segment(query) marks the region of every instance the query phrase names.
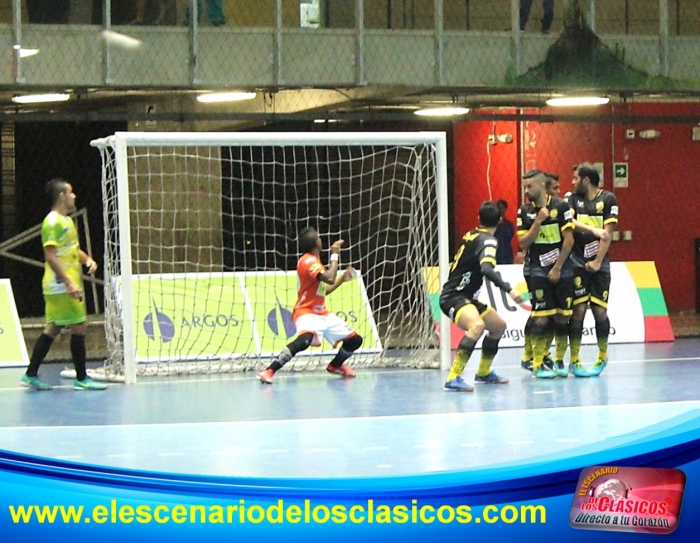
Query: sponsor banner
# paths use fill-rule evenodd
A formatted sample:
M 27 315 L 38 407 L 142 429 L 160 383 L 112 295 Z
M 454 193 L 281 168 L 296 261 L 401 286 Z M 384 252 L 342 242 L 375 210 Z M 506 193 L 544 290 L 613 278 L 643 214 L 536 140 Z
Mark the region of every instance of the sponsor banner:
M 680 469 L 607 466 L 594 466 L 582 470 L 569 514 L 569 522 L 572 527 L 579 529 L 640 533 L 668 534 L 677 528 L 686 482 L 686 475 Z
M 609 339 L 610 343 L 645 343 L 645 320 L 639 293 L 636 285 L 625 263 L 614 261 L 611 265 L 611 281 L 608 311 L 611 326 Z M 522 271 L 522 265 L 499 265 L 497 269 L 506 281 L 526 295 L 526 301 L 519 305 L 512 301 L 510 297 L 495 286 L 490 281 L 485 280 L 478 297 L 480 301 L 494 308 L 506 322 L 508 328 L 500 342 L 500 347 L 522 347 L 524 343 L 524 328 L 531 311 L 529 296 Z M 587 311 L 584 324 L 583 344 L 596 344 L 595 323 L 591 311 Z M 452 323 L 451 330 L 451 348 L 456 348 L 464 332 Z M 439 293 L 431 294 L 434 319 L 439 321 Z M 430 280 L 433 270 L 426 275 L 430 292 L 434 292 L 435 281 Z M 478 345 L 483 341 L 483 336 Z
M 10 279 L 0 279 L 0 367 L 24 367 L 28 365 L 29 361 L 26 346 L 17 312 Z
M 297 272 L 259 272 L 246 273 L 135 275 L 132 282 L 134 328 L 136 336 L 136 358 L 138 362 L 218 359 L 251 355 L 274 356 L 295 336 L 295 330 L 291 313 L 297 297 Z M 357 351 L 367 353 L 381 351 L 381 345 L 362 279 L 358 272 L 355 280 L 345 284 L 326 298 L 328 308 L 364 337 L 363 347 Z M 325 345 L 305 351 L 306 355 L 333 352 L 331 345 Z

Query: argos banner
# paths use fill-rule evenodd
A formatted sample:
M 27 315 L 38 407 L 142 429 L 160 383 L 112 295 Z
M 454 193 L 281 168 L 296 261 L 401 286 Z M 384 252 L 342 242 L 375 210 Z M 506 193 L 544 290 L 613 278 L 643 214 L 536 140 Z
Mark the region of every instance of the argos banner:
M 611 281 L 608 313 L 611 325 L 610 343 L 640 343 L 654 341 L 673 341 L 674 338 L 654 262 L 612 262 L 611 267 Z M 507 294 L 485 280 L 479 294 L 479 300 L 495 309 L 506 322 L 507 330 L 500 343 L 501 347 L 524 346 L 524 327 L 531 310 L 527 294 L 525 302 L 520 305 L 514 303 Z M 527 288 L 522 272 L 522 265 L 499 265 L 497 268 L 505 280 L 523 293 L 527 293 Z M 440 314 L 439 303 L 439 290 L 436 267 L 425 271 L 426 282 L 429 287 L 431 304 L 435 321 L 439 321 Z M 596 343 L 595 324 L 591 312 L 588 310 L 584 324 L 583 344 Z M 451 328 L 451 347 L 455 348 L 464 334 L 454 323 Z
M 132 284 L 134 329 L 136 337 L 136 357 L 138 362 L 157 361 L 205 360 L 250 355 L 274 356 L 296 335 L 291 312 L 297 297 L 296 272 L 260 272 L 248 273 L 135 275 Z M 366 339 L 360 352 L 381 352 L 381 345 L 362 279 L 358 272 L 356 279 L 343 285 L 326 299 L 329 310 L 335 313 Z M 309 349 L 307 355 L 333 351 L 331 345 Z

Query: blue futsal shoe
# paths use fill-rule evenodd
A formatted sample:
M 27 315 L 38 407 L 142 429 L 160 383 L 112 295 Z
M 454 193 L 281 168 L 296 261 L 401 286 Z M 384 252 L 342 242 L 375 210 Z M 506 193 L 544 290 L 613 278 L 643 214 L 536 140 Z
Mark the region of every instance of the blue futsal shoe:
M 490 373 L 484 376 L 475 375 L 475 384 L 506 384 L 510 381 L 508 378 L 498 375 L 495 371 L 491 371 Z
M 444 386 L 444 390 L 448 391 L 465 392 L 474 392 L 474 387 L 465 382 L 461 377 L 462 376 L 458 376 L 453 379 L 446 382 Z
M 570 373 L 576 377 L 582 378 L 586 378 L 591 376 L 588 370 L 582 366 L 580 362 L 576 362 L 574 363 L 570 363 L 568 369 L 569 373 Z
M 564 363 L 563 360 L 559 360 L 554 363 L 554 370 L 558 377 L 564 378 L 568 378 L 568 373 Z
M 548 369 L 543 365 L 533 370 L 533 377 L 540 379 L 551 379 L 557 377 L 557 373 L 555 371 Z
M 588 372 L 590 376 L 599 376 L 604 370 L 608 363 L 608 358 L 604 359 L 598 359 Z

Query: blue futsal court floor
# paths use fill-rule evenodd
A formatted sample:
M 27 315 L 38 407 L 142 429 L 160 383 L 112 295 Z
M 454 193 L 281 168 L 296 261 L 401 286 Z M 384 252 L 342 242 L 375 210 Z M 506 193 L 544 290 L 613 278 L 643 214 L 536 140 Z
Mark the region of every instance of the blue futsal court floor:
M 0 449 L 80 463 L 154 471 L 225 476 L 277 477 L 362 477 L 404 475 L 462 470 L 505 463 L 580 454 L 582 448 L 604 449 L 645 434 L 648 427 L 700 407 L 700 339 L 684 339 L 662 344 L 611 345 L 609 366 L 599 378 L 537 380 L 519 367 L 521 349 L 501 349 L 494 368 L 511 379 L 509 385 L 479 385 L 473 393 L 443 392 L 446 371 L 399 369 L 359 370 L 357 379 L 345 380 L 326 373 L 278 373 L 272 386 L 262 386 L 251 373 L 208 376 L 142 378 L 136 386 L 113 385 L 105 392 L 73 391 L 71 382 L 58 377 L 63 365 L 42 365 L 41 377 L 57 387 L 51 392 L 38 392 L 18 386 L 23 369 L 0 369 Z M 592 360 L 597 351 L 591 346 L 582 347 L 582 360 Z M 475 354 L 465 373 L 471 382 L 478 358 Z

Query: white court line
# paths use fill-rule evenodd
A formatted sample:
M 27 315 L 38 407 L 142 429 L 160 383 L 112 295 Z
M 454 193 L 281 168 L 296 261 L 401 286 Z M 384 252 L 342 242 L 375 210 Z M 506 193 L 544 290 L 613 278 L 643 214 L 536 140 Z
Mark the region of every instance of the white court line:
M 166 452 L 164 453 L 158 453 L 159 458 L 160 457 L 168 457 L 185 456 L 186 454 L 187 453 L 177 452 Z
M 535 443 L 532 441 L 511 441 L 507 443 L 510 445 L 516 446 L 525 445 L 530 445 Z
M 384 469 L 392 468 L 394 466 L 391 464 L 381 464 L 376 466 L 377 468 Z
M 544 391 L 533 391 L 533 394 L 553 394 L 554 391 L 552 390 L 548 390 Z
M 485 446 L 485 443 L 462 443 L 461 446 L 466 447 L 481 447 Z
M 79 459 L 84 457 L 81 455 L 62 455 L 60 456 L 56 456 L 53 458 L 60 459 Z
M 554 442 L 559 443 L 576 443 L 580 442 L 580 439 L 576 438 L 569 439 L 565 438 L 558 438 L 560 439 L 555 439 Z
M 477 416 L 510 416 L 520 413 L 531 413 L 535 411 L 546 414 L 553 411 L 558 412 L 581 410 L 608 410 L 659 406 L 678 405 L 687 405 L 692 409 L 700 409 L 700 400 L 683 400 L 679 401 L 654 402 L 576 406 L 538 408 L 534 409 L 530 408 L 490 411 L 468 411 L 456 413 L 434 413 L 348 417 L 260 420 L 212 422 L 189 422 L 163 423 L 91 425 L 81 425 L 0 427 L 0 433 L 9 430 L 23 430 L 34 431 L 43 429 L 63 431 L 69 429 L 102 428 L 126 429 L 158 426 L 156 427 L 215 426 L 250 425 L 297 423 L 342 422 L 346 424 L 350 421 L 369 421 L 430 418 L 465 418 Z
M 105 456 L 108 458 L 131 458 L 135 457 L 135 454 L 129 453 L 126 453 L 122 454 L 109 454 Z
M 313 451 L 311 452 L 322 453 L 330 453 L 339 452 L 340 448 L 315 448 L 311 450 Z
M 387 446 L 367 446 L 369 447 L 365 447 L 362 449 L 366 451 L 383 450 L 388 450 L 391 448 Z
M 262 453 L 267 454 L 282 454 L 289 453 L 289 449 L 264 449 L 263 448 Z
M 250 380 L 251 382 L 258 381 L 256 375 L 252 375 L 252 372 L 240 372 L 228 374 L 222 373 L 217 374 L 213 373 L 202 379 L 194 379 L 184 378 L 180 380 L 163 380 L 151 376 L 148 381 L 139 378 L 137 385 L 158 386 L 165 386 L 184 385 L 192 383 L 209 382 L 214 377 L 220 378 L 225 375 L 232 381 L 241 381 Z M 694 357 L 663 358 L 653 359 L 629 359 L 625 360 L 611 359 L 608 368 L 623 364 L 630 364 L 648 362 L 652 363 L 665 362 L 700 361 L 700 356 Z M 372 370 L 371 375 L 399 373 L 404 374 L 431 371 L 446 371 L 446 370 L 405 368 L 401 369 Z M 276 380 L 295 377 L 302 375 L 321 375 L 320 371 L 316 372 L 310 371 L 308 372 L 278 372 L 275 376 Z M 27 390 L 26 387 L 19 386 L 10 388 L 0 388 L 0 393 L 10 391 Z M 494 366 L 499 369 L 522 369 L 519 363 L 515 365 Z M 56 385 L 53 389 L 73 389 L 72 385 Z M 614 344 L 610 347 L 621 346 L 625 344 Z M 113 383 L 114 387 L 123 383 Z M 360 368 L 360 377 L 364 370 Z M 593 349 L 596 345 L 588 345 Z M 47 393 L 51 391 L 41 391 Z

